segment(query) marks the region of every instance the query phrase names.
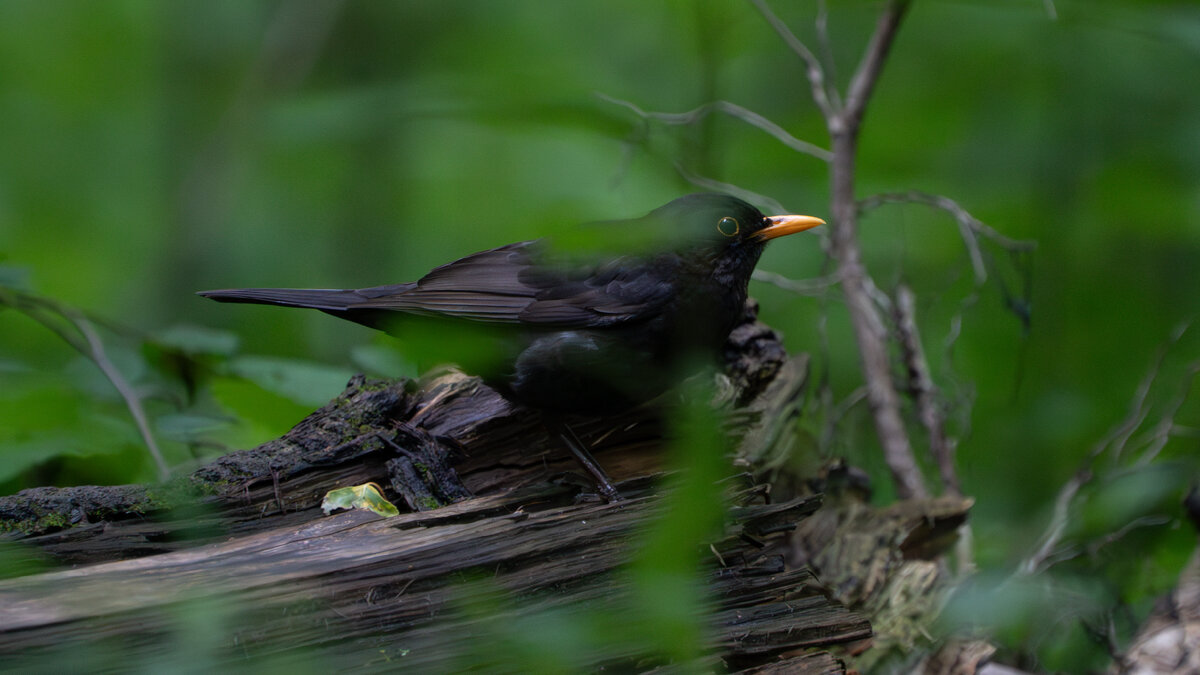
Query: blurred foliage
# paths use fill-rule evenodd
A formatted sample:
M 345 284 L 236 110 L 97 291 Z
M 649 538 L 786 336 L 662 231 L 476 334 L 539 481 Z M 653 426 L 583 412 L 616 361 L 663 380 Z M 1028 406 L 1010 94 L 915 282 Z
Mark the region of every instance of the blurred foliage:
M 694 188 L 675 167 L 769 195 L 794 212 L 827 215 L 827 167 L 737 120 L 714 113 L 686 127 L 649 123 L 598 93 L 656 111 L 682 112 L 719 98 L 746 106 L 818 145 L 826 140 L 799 63 L 748 3 L 736 0 L 439 2 L 179 0 L 167 3 L 10 0 L 0 5 L 0 282 L 107 319 L 100 334 L 115 366 L 137 388 L 168 461 L 176 468 L 275 437 L 341 388 L 354 370 L 411 376 L 422 363 L 421 342 L 401 343 L 313 312 L 218 305 L 193 296 L 195 290 L 237 286 L 357 287 L 413 279 L 438 264 L 493 245 L 560 232 L 578 222 L 638 215 Z M 978 499 L 973 515 L 977 563 L 1001 579 L 1033 550 L 1052 512 L 1055 493 L 1077 472 L 1105 431 L 1127 418 L 1141 378 L 1176 328 L 1200 311 L 1200 87 L 1200 9 L 1194 1 L 1072 0 L 919 0 L 906 20 L 867 114 L 859 161 L 860 195 L 916 189 L 950 196 L 1001 233 L 1039 243 L 1034 257 L 1002 270 L 976 295 L 958 230 L 950 216 L 917 205 L 880 207 L 865 216 L 861 235 L 868 266 L 884 289 L 902 279 L 916 291 L 926 348 L 948 404 L 965 491 Z M 967 613 L 991 621 L 1009 648 L 1037 665 L 1065 670 L 1103 658 L 1104 647 L 1081 626 L 1103 624 L 1105 611 L 1136 618 L 1170 585 L 1193 540 L 1178 519 L 1180 492 L 1196 475 L 1200 402 L 1183 396 L 1200 341 L 1193 329 L 1171 345 L 1145 398 L 1146 414 L 1124 457 L 1106 456 L 1082 494 L 1066 536 L 1081 552 L 1037 578 L 1057 594 L 980 594 Z M 149 480 L 155 474 L 126 408 L 95 366 L 19 312 L 0 312 L 0 487 Z M 818 301 L 765 284 L 754 284 L 764 320 L 785 333 L 791 350 L 811 350 L 837 401 L 861 383 L 849 322 L 835 290 Z M 829 1 L 830 51 L 844 85 L 874 22 L 875 1 Z M 870 469 L 889 498 L 867 411 L 859 404 L 839 420 L 829 449 Z M 817 238 L 797 237 L 774 243 L 759 267 L 796 279 L 828 270 Z M 775 3 L 775 11 L 812 45 L 816 2 Z M 1154 461 L 1137 464 L 1166 414 L 1176 421 Z M 1084 598 L 1056 604 L 1038 616 L 1034 599 Z

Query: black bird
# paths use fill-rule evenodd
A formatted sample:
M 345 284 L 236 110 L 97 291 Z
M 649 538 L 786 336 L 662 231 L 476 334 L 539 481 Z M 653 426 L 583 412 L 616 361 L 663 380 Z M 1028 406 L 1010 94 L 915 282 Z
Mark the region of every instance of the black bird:
M 591 246 L 553 247 L 544 240 L 520 242 L 476 253 L 434 269 L 418 281 L 353 290 L 284 289 L 240 289 L 205 291 L 198 294 L 220 301 L 311 308 L 400 336 L 417 321 L 449 334 L 466 330 L 484 332 L 502 348 L 480 374 L 510 400 L 551 413 L 613 413 L 645 402 L 667 390 L 687 359 L 716 357 L 742 311 L 751 274 L 768 240 L 824 224 L 819 218 L 792 215 L 766 216 L 750 204 L 728 195 L 692 194 L 673 201 L 641 218 L 601 223 L 586 229 Z M 556 423 L 557 430 L 609 499 L 618 498 L 606 477 L 566 426 Z

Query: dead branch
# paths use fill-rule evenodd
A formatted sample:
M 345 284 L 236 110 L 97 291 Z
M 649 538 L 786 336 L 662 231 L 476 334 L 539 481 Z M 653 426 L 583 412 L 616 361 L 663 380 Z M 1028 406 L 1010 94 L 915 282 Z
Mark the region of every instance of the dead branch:
M 918 416 L 929 437 L 930 451 L 938 467 L 944 488 L 952 494 L 961 495 L 961 488 L 955 466 L 955 441 L 947 437 L 938 389 L 932 380 L 915 316 L 915 297 L 909 286 L 901 284 L 896 290 L 896 324 L 903 360 L 906 366 L 910 390 L 915 401 Z
M 746 123 L 767 133 L 784 145 L 798 152 L 812 156 L 823 161 L 829 161 L 832 157 L 830 151 L 793 136 L 776 123 L 753 111 L 728 101 L 720 100 L 708 103 L 683 113 L 669 113 L 644 110 L 632 102 L 616 98 L 597 91 L 597 96 L 605 101 L 627 108 L 643 119 L 657 121 L 670 125 L 689 125 L 700 121 L 713 112 L 721 112 Z
M 798 55 L 805 63 L 807 67 L 806 75 L 810 83 L 813 100 L 827 120 L 832 118 L 840 110 L 840 106 L 836 107 L 830 100 L 824 70 L 820 62 L 812 52 L 771 10 L 764 0 L 750 0 L 788 47 Z
M 945 211 L 954 218 L 959 227 L 960 234 L 967 249 L 975 276 L 976 285 L 982 285 L 988 278 L 985 262 L 979 243 L 979 237 L 985 238 L 1006 250 L 1013 252 L 1029 251 L 1036 249 L 1036 242 L 1017 240 L 1005 236 L 976 218 L 957 202 L 949 197 L 913 190 L 905 192 L 880 194 L 859 200 L 859 213 L 865 213 L 886 204 L 920 204 Z
M 1150 412 L 1150 395 L 1170 348 L 1180 340 L 1190 325 L 1184 322 L 1175 328 L 1166 343 L 1160 347 L 1146 373 L 1140 381 L 1132 397 L 1129 411 L 1124 419 L 1113 427 L 1093 446 L 1081 465 L 1058 492 L 1051 517 L 1035 551 L 1021 562 L 1013 576 L 1027 576 L 1043 570 L 1056 563 L 1075 556 L 1059 550 L 1071 518 L 1070 510 L 1083 487 L 1095 479 L 1098 461 L 1107 454 L 1114 464 L 1120 460 L 1130 439 L 1148 419 Z M 1200 371 L 1200 362 L 1192 362 L 1187 368 L 1178 392 L 1168 403 L 1159 421 L 1148 434 L 1147 449 L 1132 462 L 1135 467 L 1145 466 L 1157 455 L 1169 440 L 1175 417 L 1189 394 L 1195 377 Z M 1118 533 L 1107 535 L 1108 538 L 1119 538 L 1133 527 L 1127 526 Z M 1136 527 L 1146 526 L 1146 522 L 1139 520 Z
M 118 393 L 134 421 L 139 434 L 155 464 L 160 480 L 166 480 L 170 474 L 169 468 L 151 431 L 141 398 L 134 388 L 109 358 L 103 343 L 92 322 L 83 312 L 50 299 L 6 288 L 0 288 L 0 304 L 11 306 L 54 333 L 68 345 L 96 365 Z
M 837 261 L 843 290 L 854 328 L 867 388 L 867 397 L 875 422 L 884 457 L 889 467 L 899 498 L 923 497 L 928 494 L 914 456 L 900 411 L 900 403 L 891 375 L 886 332 L 871 293 L 874 286 L 864 266 L 857 231 L 858 206 L 855 197 L 855 162 L 860 127 L 869 98 L 909 3 L 905 0 L 891 0 L 883 9 L 865 53 L 852 79 L 847 93 L 845 107 L 827 118 L 834 156 L 831 166 L 831 189 L 834 226 L 831 253 Z

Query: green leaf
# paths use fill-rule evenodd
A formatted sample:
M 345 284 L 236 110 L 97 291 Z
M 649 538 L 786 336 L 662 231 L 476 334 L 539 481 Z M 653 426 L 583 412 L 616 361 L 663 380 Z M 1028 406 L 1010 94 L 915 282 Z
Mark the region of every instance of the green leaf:
M 7 481 L 40 464 L 61 457 L 84 457 L 118 453 L 128 446 L 123 443 L 115 443 L 103 434 L 92 437 L 76 433 L 51 430 L 31 433 L 21 440 L 12 442 L 0 443 L 0 454 L 5 458 L 0 464 L 0 482 Z
M 68 363 L 64 370 L 66 375 L 79 390 L 95 398 L 102 399 L 119 399 L 119 394 L 114 385 L 94 361 L 84 356 L 78 356 Z M 131 386 L 144 378 L 150 370 L 148 364 L 141 352 L 121 344 L 104 344 L 105 356 Z
M 334 510 L 355 508 L 370 510 L 385 518 L 397 516 L 400 510 L 382 496 L 380 487 L 372 482 L 357 486 L 336 489 L 327 493 L 322 503 L 322 508 L 327 516 Z
M 164 415 L 158 418 L 155 423 L 156 432 L 167 439 L 183 442 L 189 442 L 208 433 L 229 428 L 234 422 L 228 418 L 179 413 Z
M 29 290 L 30 286 L 29 280 L 31 275 L 29 267 L 6 264 L 0 264 L 0 286 L 21 290 Z
M 251 381 L 264 389 L 304 405 L 321 406 L 341 392 L 354 373 L 350 370 L 307 361 L 274 357 L 243 356 L 230 360 L 229 367 L 232 373 Z
M 312 406 L 299 404 L 285 397 L 266 390 L 253 382 L 236 378 L 218 377 L 211 384 L 211 395 L 222 407 L 252 427 L 239 436 L 225 440 L 236 445 L 256 444 L 279 436 L 312 412 Z
M 163 347 L 173 349 L 189 356 L 206 354 L 222 356 L 232 356 L 237 350 L 239 343 L 239 337 L 231 332 L 184 324 L 177 324 L 152 334 L 152 341 Z
M 367 372 L 383 376 L 397 378 L 397 377 L 414 378 L 418 375 L 418 370 L 415 364 L 403 357 L 396 349 L 382 345 L 359 345 L 351 349 L 351 359 L 354 364 Z

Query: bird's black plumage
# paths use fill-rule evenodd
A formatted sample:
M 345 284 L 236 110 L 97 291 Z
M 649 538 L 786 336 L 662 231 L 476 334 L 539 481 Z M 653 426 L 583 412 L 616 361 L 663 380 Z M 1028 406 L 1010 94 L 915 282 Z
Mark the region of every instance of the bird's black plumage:
M 418 281 L 353 290 L 279 289 L 237 289 L 200 292 L 214 300 L 311 308 L 402 336 L 412 317 L 424 317 L 445 331 L 481 329 L 499 338 L 505 350 L 485 377 L 513 401 L 557 412 L 610 412 L 648 400 L 668 387 L 684 357 L 716 356 L 743 308 L 750 276 L 768 239 L 813 227 L 823 221 L 805 216 L 766 216 L 744 201 L 726 195 L 698 194 L 679 198 L 641 218 L 597 224 L 589 229 L 598 245 L 585 252 L 555 248 L 543 240 L 516 243 L 477 253 L 435 268 Z

